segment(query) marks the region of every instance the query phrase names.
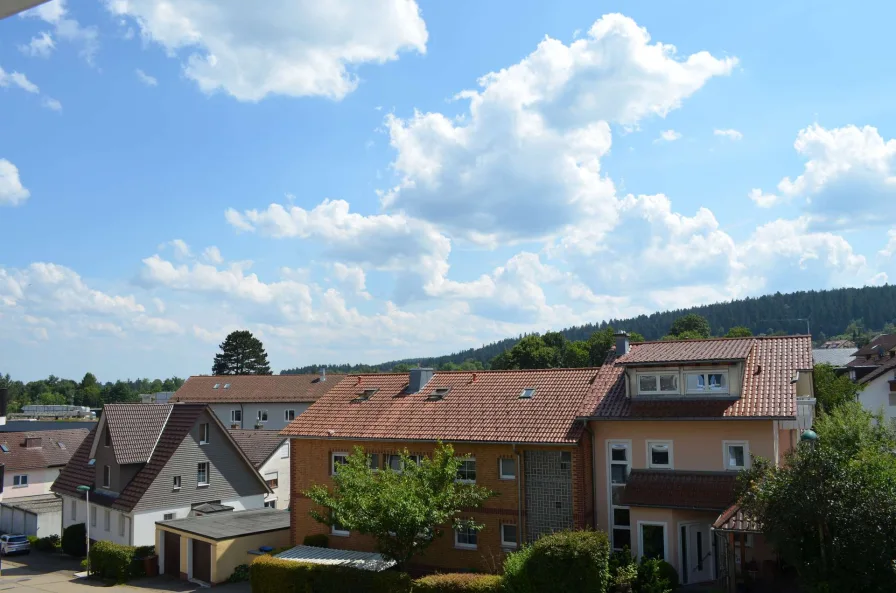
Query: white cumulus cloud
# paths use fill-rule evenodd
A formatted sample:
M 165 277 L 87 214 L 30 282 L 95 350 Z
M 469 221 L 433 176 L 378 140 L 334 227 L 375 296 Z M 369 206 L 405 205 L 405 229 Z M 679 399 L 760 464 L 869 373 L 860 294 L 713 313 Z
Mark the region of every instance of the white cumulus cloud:
M 28 44 L 23 44 L 19 45 L 20 51 L 26 55 L 37 57 L 48 58 L 56 47 L 53 39 L 49 32 L 44 31 L 32 38 Z
M 720 129 L 716 128 L 714 131 L 714 135 L 726 138 L 735 141 L 741 140 L 743 138 L 743 134 L 739 131 L 735 129 Z
M 21 14 L 25 18 L 37 18 L 53 26 L 56 38 L 79 45 L 80 47 L 79 53 L 89 64 L 93 64 L 94 58 L 99 48 L 98 29 L 94 26 L 83 26 L 76 20 L 70 17 L 66 5 L 66 0 L 51 0 Z M 39 36 L 32 39 L 28 46 L 32 55 L 41 55 L 45 58 L 56 45 L 49 33 L 43 31 Z M 34 54 L 32 49 L 37 45 L 39 54 Z M 39 52 L 47 52 L 45 55 Z
M 683 136 L 678 132 L 673 129 L 669 129 L 661 132 L 659 136 L 656 141 L 673 142 L 680 139 Z
M 24 202 L 30 197 L 30 193 L 28 189 L 23 186 L 19 174 L 18 168 L 12 163 L 5 159 L 0 159 L 0 206 L 6 205 L 11 206 L 15 206 Z
M 136 74 L 138 78 L 144 85 L 154 87 L 158 85 L 158 80 L 154 77 L 145 73 L 142 69 L 136 69 Z
M 251 4 L 234 0 L 106 0 L 106 5 L 113 14 L 130 19 L 138 26 L 144 39 L 161 45 L 172 56 L 183 56 L 183 72 L 205 92 L 223 91 L 242 101 L 258 101 L 269 95 L 318 96 L 340 99 L 355 89 L 358 84 L 357 67 L 364 64 L 378 64 L 397 59 L 400 52 L 412 50 L 425 53 L 428 34 L 416 0 L 332 0 L 325 2 L 295 2 L 291 0 L 273 0 L 266 2 L 263 11 Z

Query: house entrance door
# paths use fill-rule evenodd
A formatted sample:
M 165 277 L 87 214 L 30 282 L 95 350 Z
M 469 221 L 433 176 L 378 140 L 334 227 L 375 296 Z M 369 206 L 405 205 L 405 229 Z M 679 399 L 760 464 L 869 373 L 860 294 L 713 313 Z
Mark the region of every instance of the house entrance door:
M 714 578 L 713 571 L 714 559 L 710 526 L 706 524 L 687 524 L 681 526 L 681 566 L 683 574 L 683 583 L 690 584 L 710 581 Z

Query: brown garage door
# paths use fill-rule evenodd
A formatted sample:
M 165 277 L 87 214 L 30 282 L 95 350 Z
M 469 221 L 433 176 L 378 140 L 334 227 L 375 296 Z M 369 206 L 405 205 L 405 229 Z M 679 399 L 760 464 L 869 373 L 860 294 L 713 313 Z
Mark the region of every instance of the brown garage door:
M 166 531 L 164 533 L 164 574 L 176 577 L 180 577 L 180 535 Z
M 193 552 L 193 578 L 207 583 L 211 583 L 211 544 L 195 540 L 192 540 Z

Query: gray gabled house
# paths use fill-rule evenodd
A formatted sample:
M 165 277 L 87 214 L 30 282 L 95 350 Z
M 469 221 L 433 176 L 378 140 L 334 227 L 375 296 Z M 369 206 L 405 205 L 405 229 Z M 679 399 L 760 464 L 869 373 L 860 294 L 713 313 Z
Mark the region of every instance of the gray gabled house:
M 62 526 L 89 522 L 91 539 L 136 546 L 155 545 L 156 522 L 207 513 L 262 508 L 271 490 L 227 430 L 205 404 L 107 404 L 97 426 L 87 437 L 53 484 L 52 490 L 63 498 Z M 89 509 L 84 492 L 78 486 L 88 486 L 90 490 Z

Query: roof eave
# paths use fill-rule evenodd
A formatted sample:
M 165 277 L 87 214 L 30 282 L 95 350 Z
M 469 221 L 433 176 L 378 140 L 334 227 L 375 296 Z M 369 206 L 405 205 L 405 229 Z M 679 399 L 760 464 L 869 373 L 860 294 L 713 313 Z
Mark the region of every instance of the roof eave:
M 339 441 L 348 440 L 353 441 L 376 442 L 405 442 L 436 443 L 441 442 L 492 445 L 526 445 L 549 446 L 576 446 L 581 439 L 561 441 L 540 441 L 518 440 L 476 440 L 443 438 L 421 439 L 360 437 L 348 435 L 320 436 L 322 435 L 287 435 L 287 438 L 301 440 L 318 440 Z
M 715 358 L 713 359 L 683 360 L 670 360 L 658 361 L 640 362 L 616 361 L 615 365 L 624 367 L 657 366 L 682 365 L 689 364 L 725 364 L 741 362 L 745 362 L 747 358 L 735 358 L 725 359 Z

